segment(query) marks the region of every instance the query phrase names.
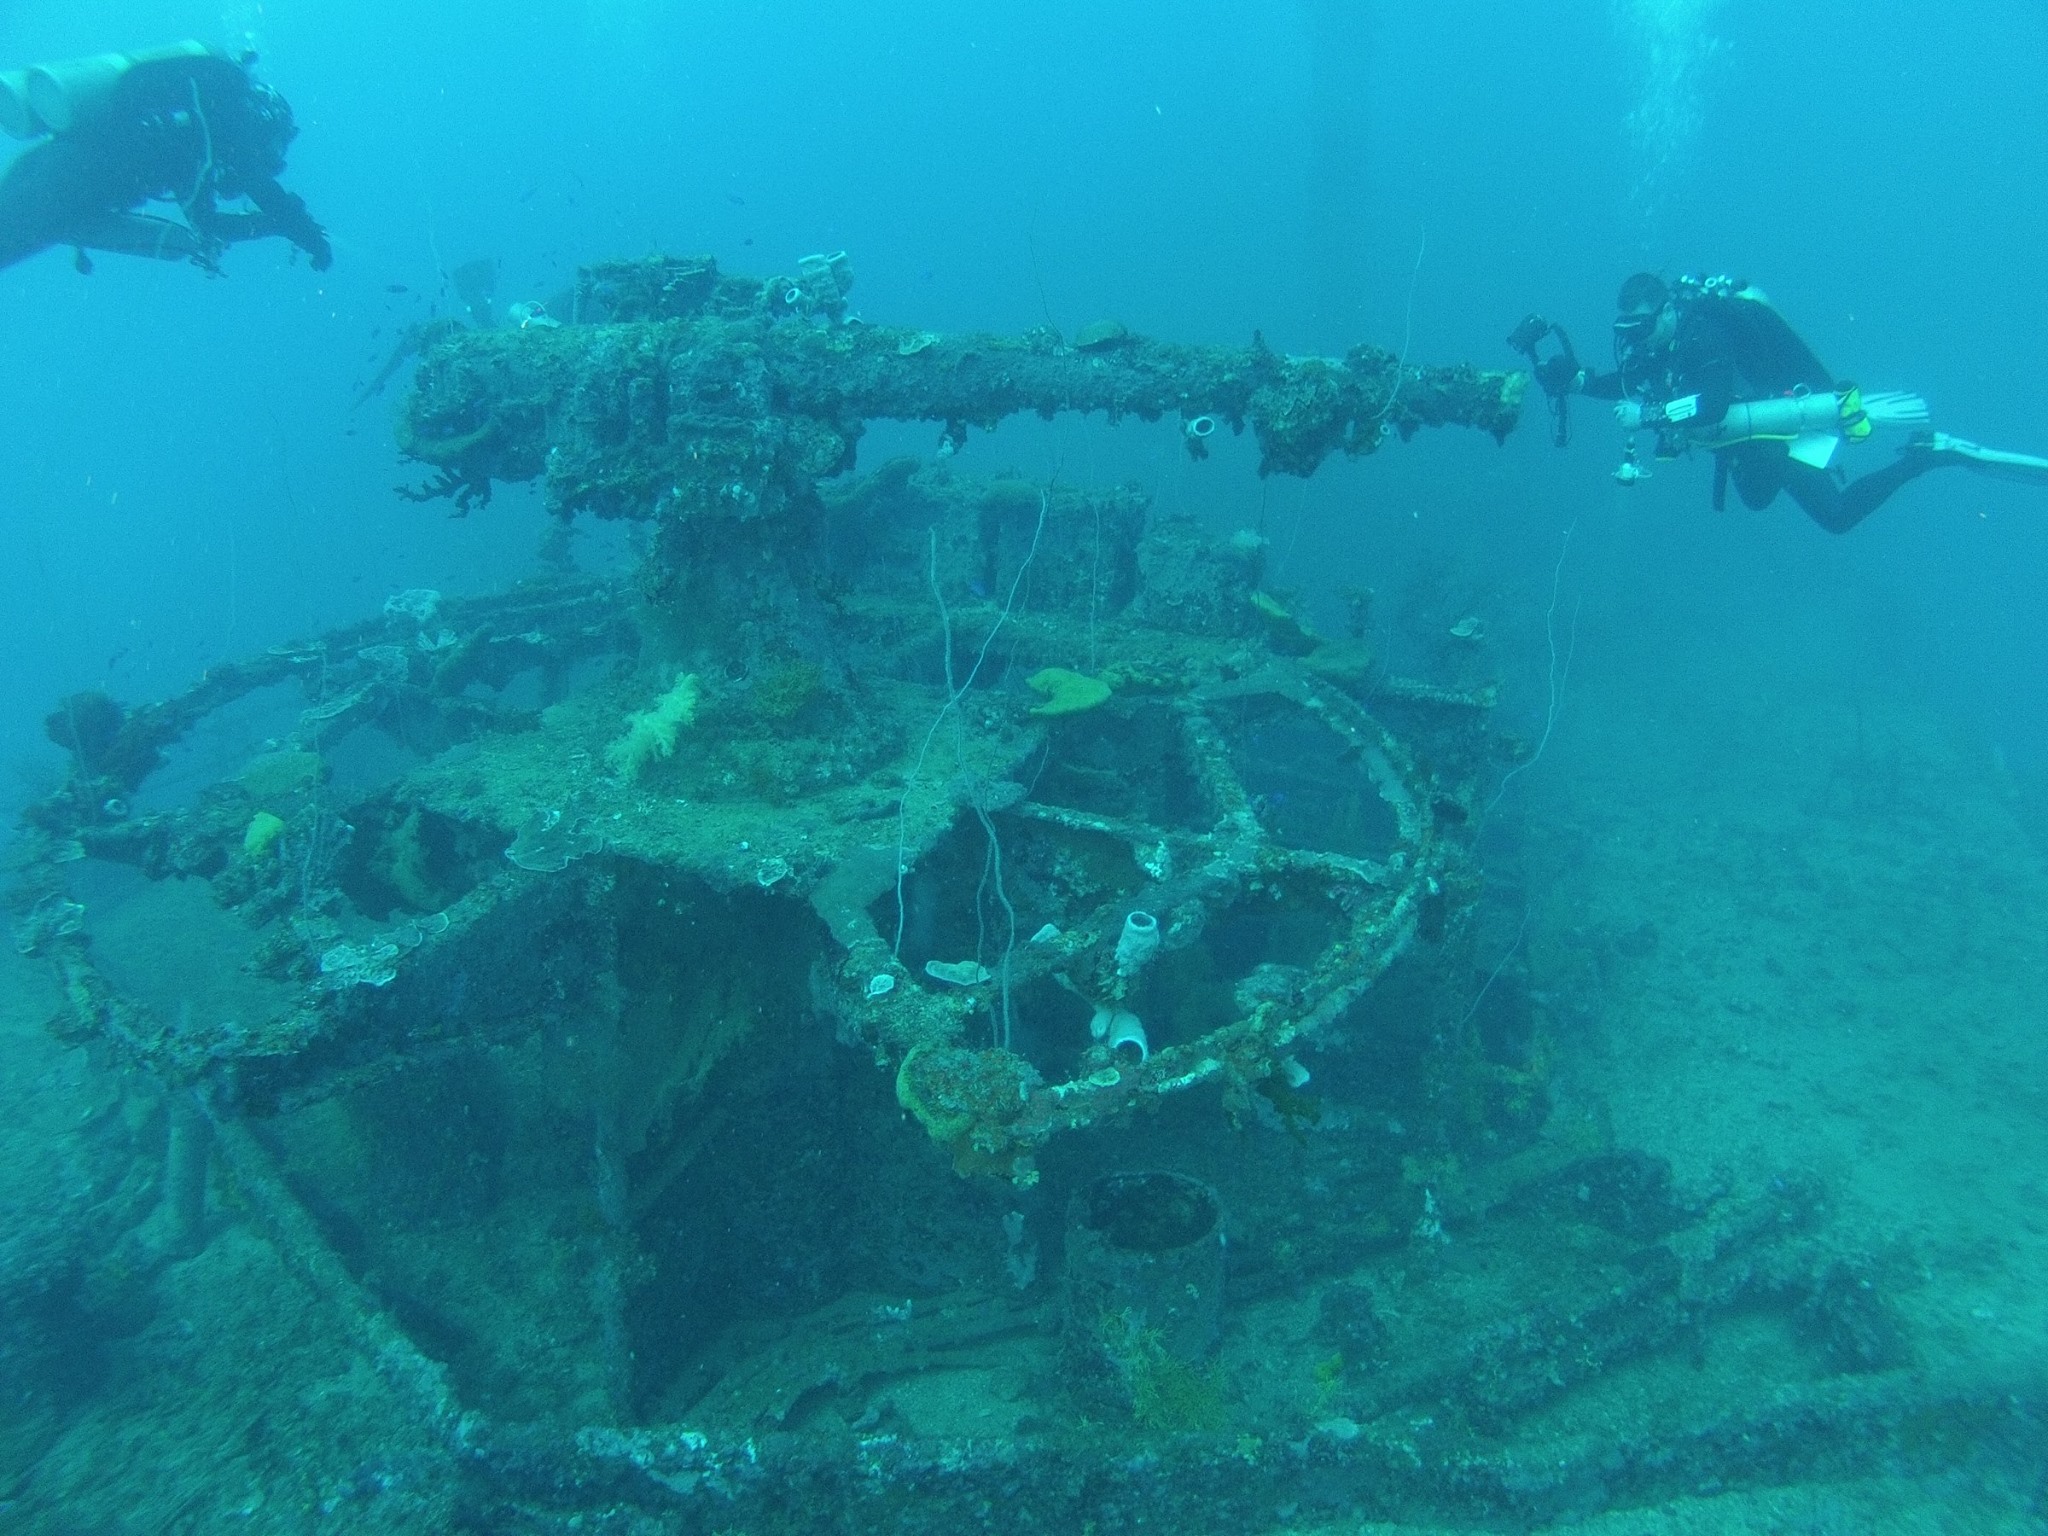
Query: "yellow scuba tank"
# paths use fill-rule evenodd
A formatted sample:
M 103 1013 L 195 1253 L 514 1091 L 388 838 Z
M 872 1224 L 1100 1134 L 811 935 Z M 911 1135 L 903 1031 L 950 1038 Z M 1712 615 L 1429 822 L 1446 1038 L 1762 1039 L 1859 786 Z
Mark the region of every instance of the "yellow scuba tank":
M 1657 431 L 1658 457 L 1672 458 L 1691 447 L 1719 450 L 1752 441 L 1783 441 L 1791 458 L 1817 468 L 1827 469 L 1843 440 L 1859 442 L 1870 437 L 1876 424 L 1919 426 L 1930 420 L 1924 399 L 1906 392 L 1883 392 L 1866 395 L 1852 383 L 1837 391 L 1814 391 L 1733 403 L 1718 423 L 1697 421 L 1698 396 L 1686 396 L 1647 412 L 1639 402 L 1625 399 L 1616 409 L 1617 420 L 1628 433 L 1652 426 Z M 1631 452 L 1617 478 L 1629 484 L 1642 475 Z
M 1915 394 L 1887 392 L 1865 396 L 1855 385 L 1848 385 L 1838 392 L 1820 391 L 1732 404 L 1720 422 L 1711 425 L 1686 424 L 1680 428 L 1689 444 L 1714 449 L 1754 440 L 1785 441 L 1794 459 L 1825 469 L 1842 441 L 1867 440 L 1877 423 L 1916 425 L 1928 421 L 1926 402 Z

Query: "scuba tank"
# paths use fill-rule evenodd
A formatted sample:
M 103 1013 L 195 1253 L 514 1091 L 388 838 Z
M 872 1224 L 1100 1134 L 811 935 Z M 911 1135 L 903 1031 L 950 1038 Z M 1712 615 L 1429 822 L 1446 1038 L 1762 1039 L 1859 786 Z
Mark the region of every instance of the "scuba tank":
M 17 139 L 36 138 L 47 131 L 36 116 L 28 100 L 26 69 L 0 72 L 0 132 Z
M 213 52 L 206 44 L 191 39 L 131 53 L 106 53 L 0 73 L 0 132 L 22 139 L 69 132 L 108 102 L 122 79 L 135 65 L 174 59 L 204 57 Z
M 1795 461 L 1826 469 L 1843 441 L 1867 440 L 1876 425 L 1924 425 L 1930 417 L 1924 399 L 1907 392 L 1883 392 L 1866 395 L 1852 384 L 1839 391 L 1814 391 L 1732 404 L 1718 423 L 1696 422 L 1697 396 L 1684 396 L 1665 405 L 1663 422 L 1649 423 L 1639 403 L 1625 400 L 1616 413 L 1625 430 L 1634 431 L 1648 424 L 1657 426 L 1659 456 L 1672 457 L 1689 446 L 1717 450 L 1750 441 L 1782 441 Z

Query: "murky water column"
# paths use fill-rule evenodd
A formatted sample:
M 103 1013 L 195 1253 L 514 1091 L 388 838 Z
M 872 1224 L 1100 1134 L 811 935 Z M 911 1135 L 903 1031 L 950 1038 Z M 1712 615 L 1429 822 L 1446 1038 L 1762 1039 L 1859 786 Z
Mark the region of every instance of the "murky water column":
M 1304 13 L 1310 62 L 1309 123 L 1311 137 L 1305 255 L 1317 327 L 1335 348 L 1337 337 L 1353 337 L 1367 329 L 1365 262 L 1373 241 L 1375 210 L 1371 198 L 1369 167 L 1375 28 L 1374 8 L 1351 0 L 1308 0 Z
M 1706 100 L 1717 62 L 1727 46 L 1715 29 L 1723 0 L 1613 0 L 1614 25 L 1625 66 L 1634 72 L 1635 102 L 1627 121 L 1631 165 L 1629 189 L 1644 265 L 1654 267 L 1669 259 L 1667 214 L 1685 181 L 1701 141 Z

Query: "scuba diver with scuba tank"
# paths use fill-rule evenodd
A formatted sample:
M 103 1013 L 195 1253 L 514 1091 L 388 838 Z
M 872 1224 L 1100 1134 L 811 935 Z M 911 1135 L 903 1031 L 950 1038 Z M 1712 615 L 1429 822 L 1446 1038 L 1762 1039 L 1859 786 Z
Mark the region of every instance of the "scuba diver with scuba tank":
M 330 239 L 300 197 L 278 184 L 296 127 L 286 99 L 253 75 L 254 54 L 229 56 L 195 41 L 128 54 L 111 53 L 0 73 L 0 132 L 31 141 L 0 173 L 0 269 L 52 247 L 71 246 L 79 272 L 91 271 L 90 250 L 193 263 L 213 273 L 230 244 L 276 236 L 307 253 L 316 272 L 332 264 Z M 143 210 L 151 203 L 173 205 L 182 218 Z
M 1931 470 L 1956 466 L 2048 485 L 2048 459 L 1993 450 L 1932 430 L 1917 430 L 1892 463 L 1846 483 L 1835 461 L 1841 446 L 1866 441 L 1879 424 L 1926 428 L 1927 408 L 1917 395 L 1870 393 L 1839 383 L 1758 289 L 1733 279 L 1685 277 L 1670 285 L 1652 273 L 1637 273 L 1624 283 L 1617 300 L 1613 372 L 1598 375 L 1582 367 L 1563 328 L 1531 314 L 1507 340 L 1525 356 L 1550 405 L 1557 446 L 1569 442 L 1571 394 L 1616 401 L 1615 418 L 1631 436 L 1615 479 L 1626 486 L 1648 475 L 1636 454 L 1635 433 L 1651 432 L 1657 459 L 1670 459 L 1698 446 L 1715 455 L 1713 506 L 1722 510 L 1731 480 L 1746 507 L 1761 510 L 1784 491 L 1822 528 L 1841 534 L 1856 526 L 1906 483 Z

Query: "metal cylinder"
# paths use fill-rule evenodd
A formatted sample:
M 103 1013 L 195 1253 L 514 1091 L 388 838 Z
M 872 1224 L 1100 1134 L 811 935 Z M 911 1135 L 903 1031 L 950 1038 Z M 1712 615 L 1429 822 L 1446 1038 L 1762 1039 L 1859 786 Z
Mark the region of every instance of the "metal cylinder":
M 19 139 L 34 138 L 48 131 L 29 102 L 27 70 L 0 72 L 0 133 Z
M 127 54 L 111 52 L 31 67 L 26 73 L 25 89 L 27 101 L 36 119 L 52 133 L 68 133 L 110 100 L 123 77 L 137 64 L 206 56 L 211 51 L 201 42 L 188 40 Z
M 213 1144 L 214 1123 L 191 1090 L 173 1091 L 168 1100 L 168 1125 L 159 1213 L 162 1247 L 167 1256 L 180 1259 L 195 1256 L 206 1247 L 208 1172 Z
M 129 56 L 112 52 L 32 67 L 27 73 L 26 90 L 30 107 L 41 123 L 54 133 L 67 133 L 95 106 L 108 99 L 133 62 Z
M 1091 1343 L 1114 1363 L 1140 1352 L 1191 1366 L 1205 1361 L 1215 1348 L 1220 1330 L 1225 1251 L 1224 1212 L 1218 1193 L 1199 1180 L 1168 1172 L 1124 1172 L 1099 1177 L 1074 1196 L 1069 1206 L 1066 1241 L 1067 1321 L 1076 1342 Z

